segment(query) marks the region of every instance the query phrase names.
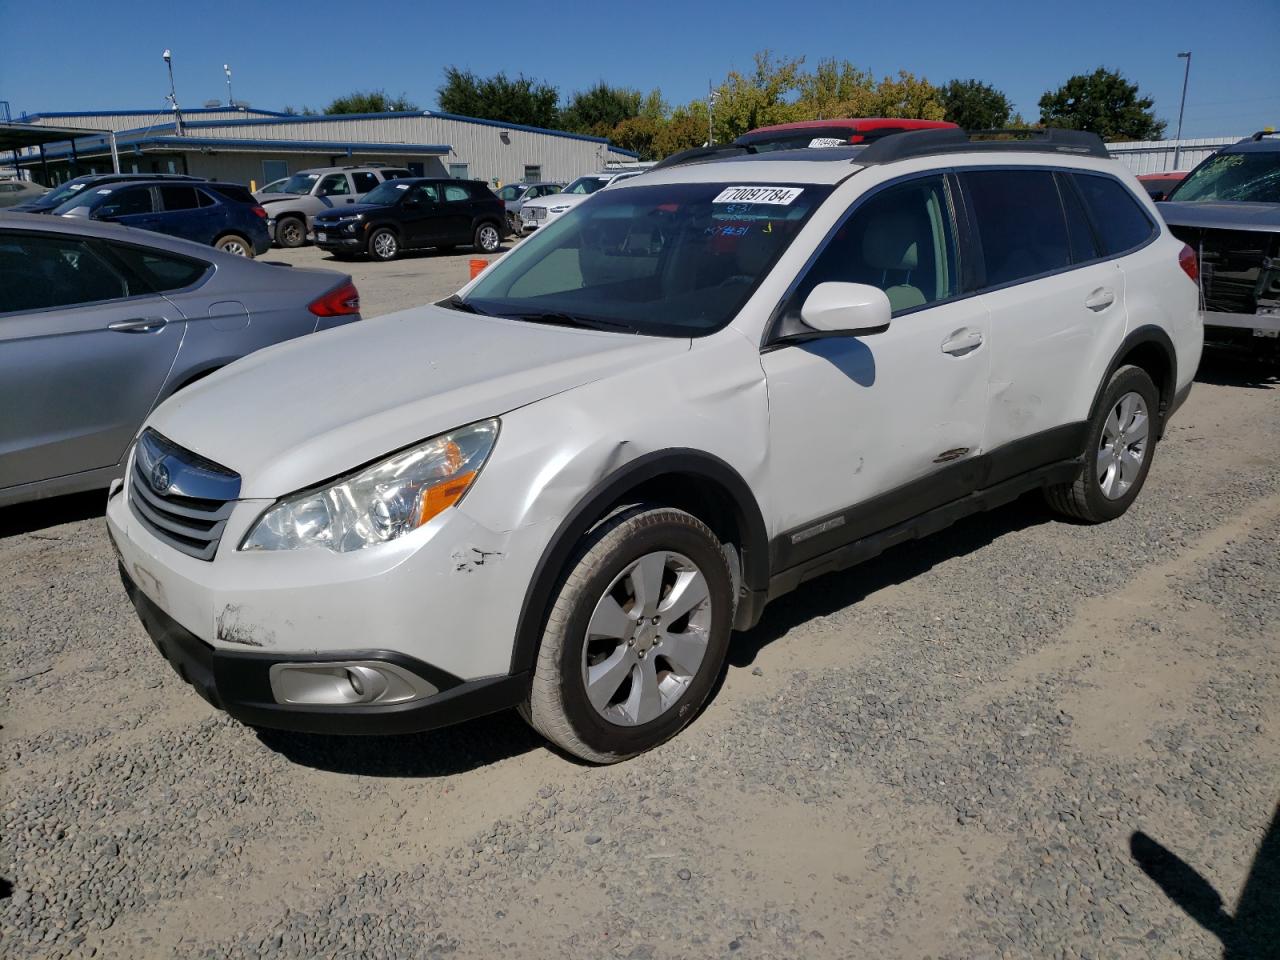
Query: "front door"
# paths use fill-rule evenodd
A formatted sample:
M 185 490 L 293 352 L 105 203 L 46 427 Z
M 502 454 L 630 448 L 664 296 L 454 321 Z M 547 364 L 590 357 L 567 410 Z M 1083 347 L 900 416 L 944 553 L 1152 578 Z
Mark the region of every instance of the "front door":
M 111 466 L 119 462 L 166 380 L 183 336 L 184 316 L 164 297 L 135 289 L 137 280 L 123 276 L 83 240 L 62 235 L 0 232 L 0 276 L 6 277 L 0 311 L 0 348 L 0 488 Z
M 978 481 L 976 459 L 983 449 L 990 353 L 988 312 L 981 298 L 963 295 L 959 276 L 952 185 L 943 175 L 930 175 L 890 184 L 861 199 L 831 236 L 783 309 L 797 314 L 805 298 L 819 282 L 863 282 L 885 290 L 894 312 L 887 331 L 859 337 L 834 337 L 770 349 L 762 355 L 770 403 L 770 458 L 780 538 L 777 565 L 781 570 L 967 494 Z

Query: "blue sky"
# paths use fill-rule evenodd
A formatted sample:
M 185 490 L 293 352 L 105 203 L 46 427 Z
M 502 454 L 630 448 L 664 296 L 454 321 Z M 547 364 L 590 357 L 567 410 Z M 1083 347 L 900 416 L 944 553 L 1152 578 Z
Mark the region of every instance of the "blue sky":
M 1278 0 L 1119 2 L 887 2 L 873 3 L 740 0 L 733 4 L 568 2 L 542 5 L 493 1 L 478 4 L 360 3 L 319 0 L 271 3 L 134 0 L 116 8 L 95 0 L 74 0 L 53 6 L 21 0 L 0 0 L 0 100 L 9 100 L 13 112 L 162 107 L 168 83 L 160 52 L 172 47 L 179 100 L 187 108 L 226 95 L 221 64 L 232 64 L 235 97 L 265 108 L 307 104 L 316 108 L 355 88 L 384 88 L 432 108 L 444 66 L 454 64 L 484 75 L 500 70 L 545 79 L 567 94 L 601 79 L 647 90 L 657 85 L 672 103 L 705 95 L 707 81 L 750 66 L 754 51 L 768 47 L 780 55 L 845 58 L 880 75 L 905 68 L 939 83 L 954 77 L 977 77 L 1005 91 L 1028 120 L 1038 118 L 1038 97 L 1070 76 L 1102 65 L 1118 69 L 1155 99 L 1157 114 L 1175 127 L 1182 76 L 1178 50 L 1194 51 L 1184 137 L 1243 133 L 1280 123 L 1280 60 L 1273 43 L 1280 31 Z

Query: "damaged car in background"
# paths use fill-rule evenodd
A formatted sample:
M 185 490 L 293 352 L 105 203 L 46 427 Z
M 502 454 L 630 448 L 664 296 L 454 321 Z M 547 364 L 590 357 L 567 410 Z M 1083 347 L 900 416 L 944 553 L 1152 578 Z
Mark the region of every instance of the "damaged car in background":
M 1280 357 L 1280 133 L 1259 132 L 1211 155 L 1187 175 L 1158 208 L 1174 234 L 1198 252 L 1200 265 L 1206 341 L 1234 345 Z

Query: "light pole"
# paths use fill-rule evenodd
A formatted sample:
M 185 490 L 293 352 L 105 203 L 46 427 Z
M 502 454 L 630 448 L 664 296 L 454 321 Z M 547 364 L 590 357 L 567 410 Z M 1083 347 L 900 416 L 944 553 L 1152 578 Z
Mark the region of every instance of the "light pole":
M 1180 145 L 1182 134 L 1183 117 L 1192 53 L 1188 51 L 1177 53 L 1178 58 L 1184 58 L 1186 62 L 1184 73 L 1184 77 L 1175 146 L 1174 165 L 1174 170 L 1179 169 L 1180 157 Z
M 172 66 L 172 56 L 170 48 L 166 48 L 163 52 L 162 56 L 167 66 L 170 82 L 171 91 L 167 99 L 171 102 L 175 117 L 175 133 L 179 136 L 184 135 L 182 116 L 176 96 Z
M 714 146 L 713 123 L 713 112 L 715 103 L 717 99 L 717 93 L 712 87 L 711 81 L 709 79 L 708 84 L 709 95 L 708 100 L 708 146 Z
M 232 86 L 231 82 L 232 78 L 232 71 L 228 64 L 224 64 L 224 72 L 226 79 L 228 94 L 228 105 L 234 109 L 235 107 L 235 102 L 232 93 Z

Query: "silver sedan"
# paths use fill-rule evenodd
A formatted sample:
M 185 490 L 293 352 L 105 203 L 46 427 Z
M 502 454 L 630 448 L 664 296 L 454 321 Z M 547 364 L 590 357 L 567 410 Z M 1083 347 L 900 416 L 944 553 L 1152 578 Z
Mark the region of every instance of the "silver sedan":
M 183 240 L 115 225 L 24 214 L 0 214 L 0 505 L 101 487 L 123 472 L 123 458 L 141 423 L 157 404 L 194 381 L 260 348 L 359 319 L 359 295 L 348 275 L 252 261 Z

